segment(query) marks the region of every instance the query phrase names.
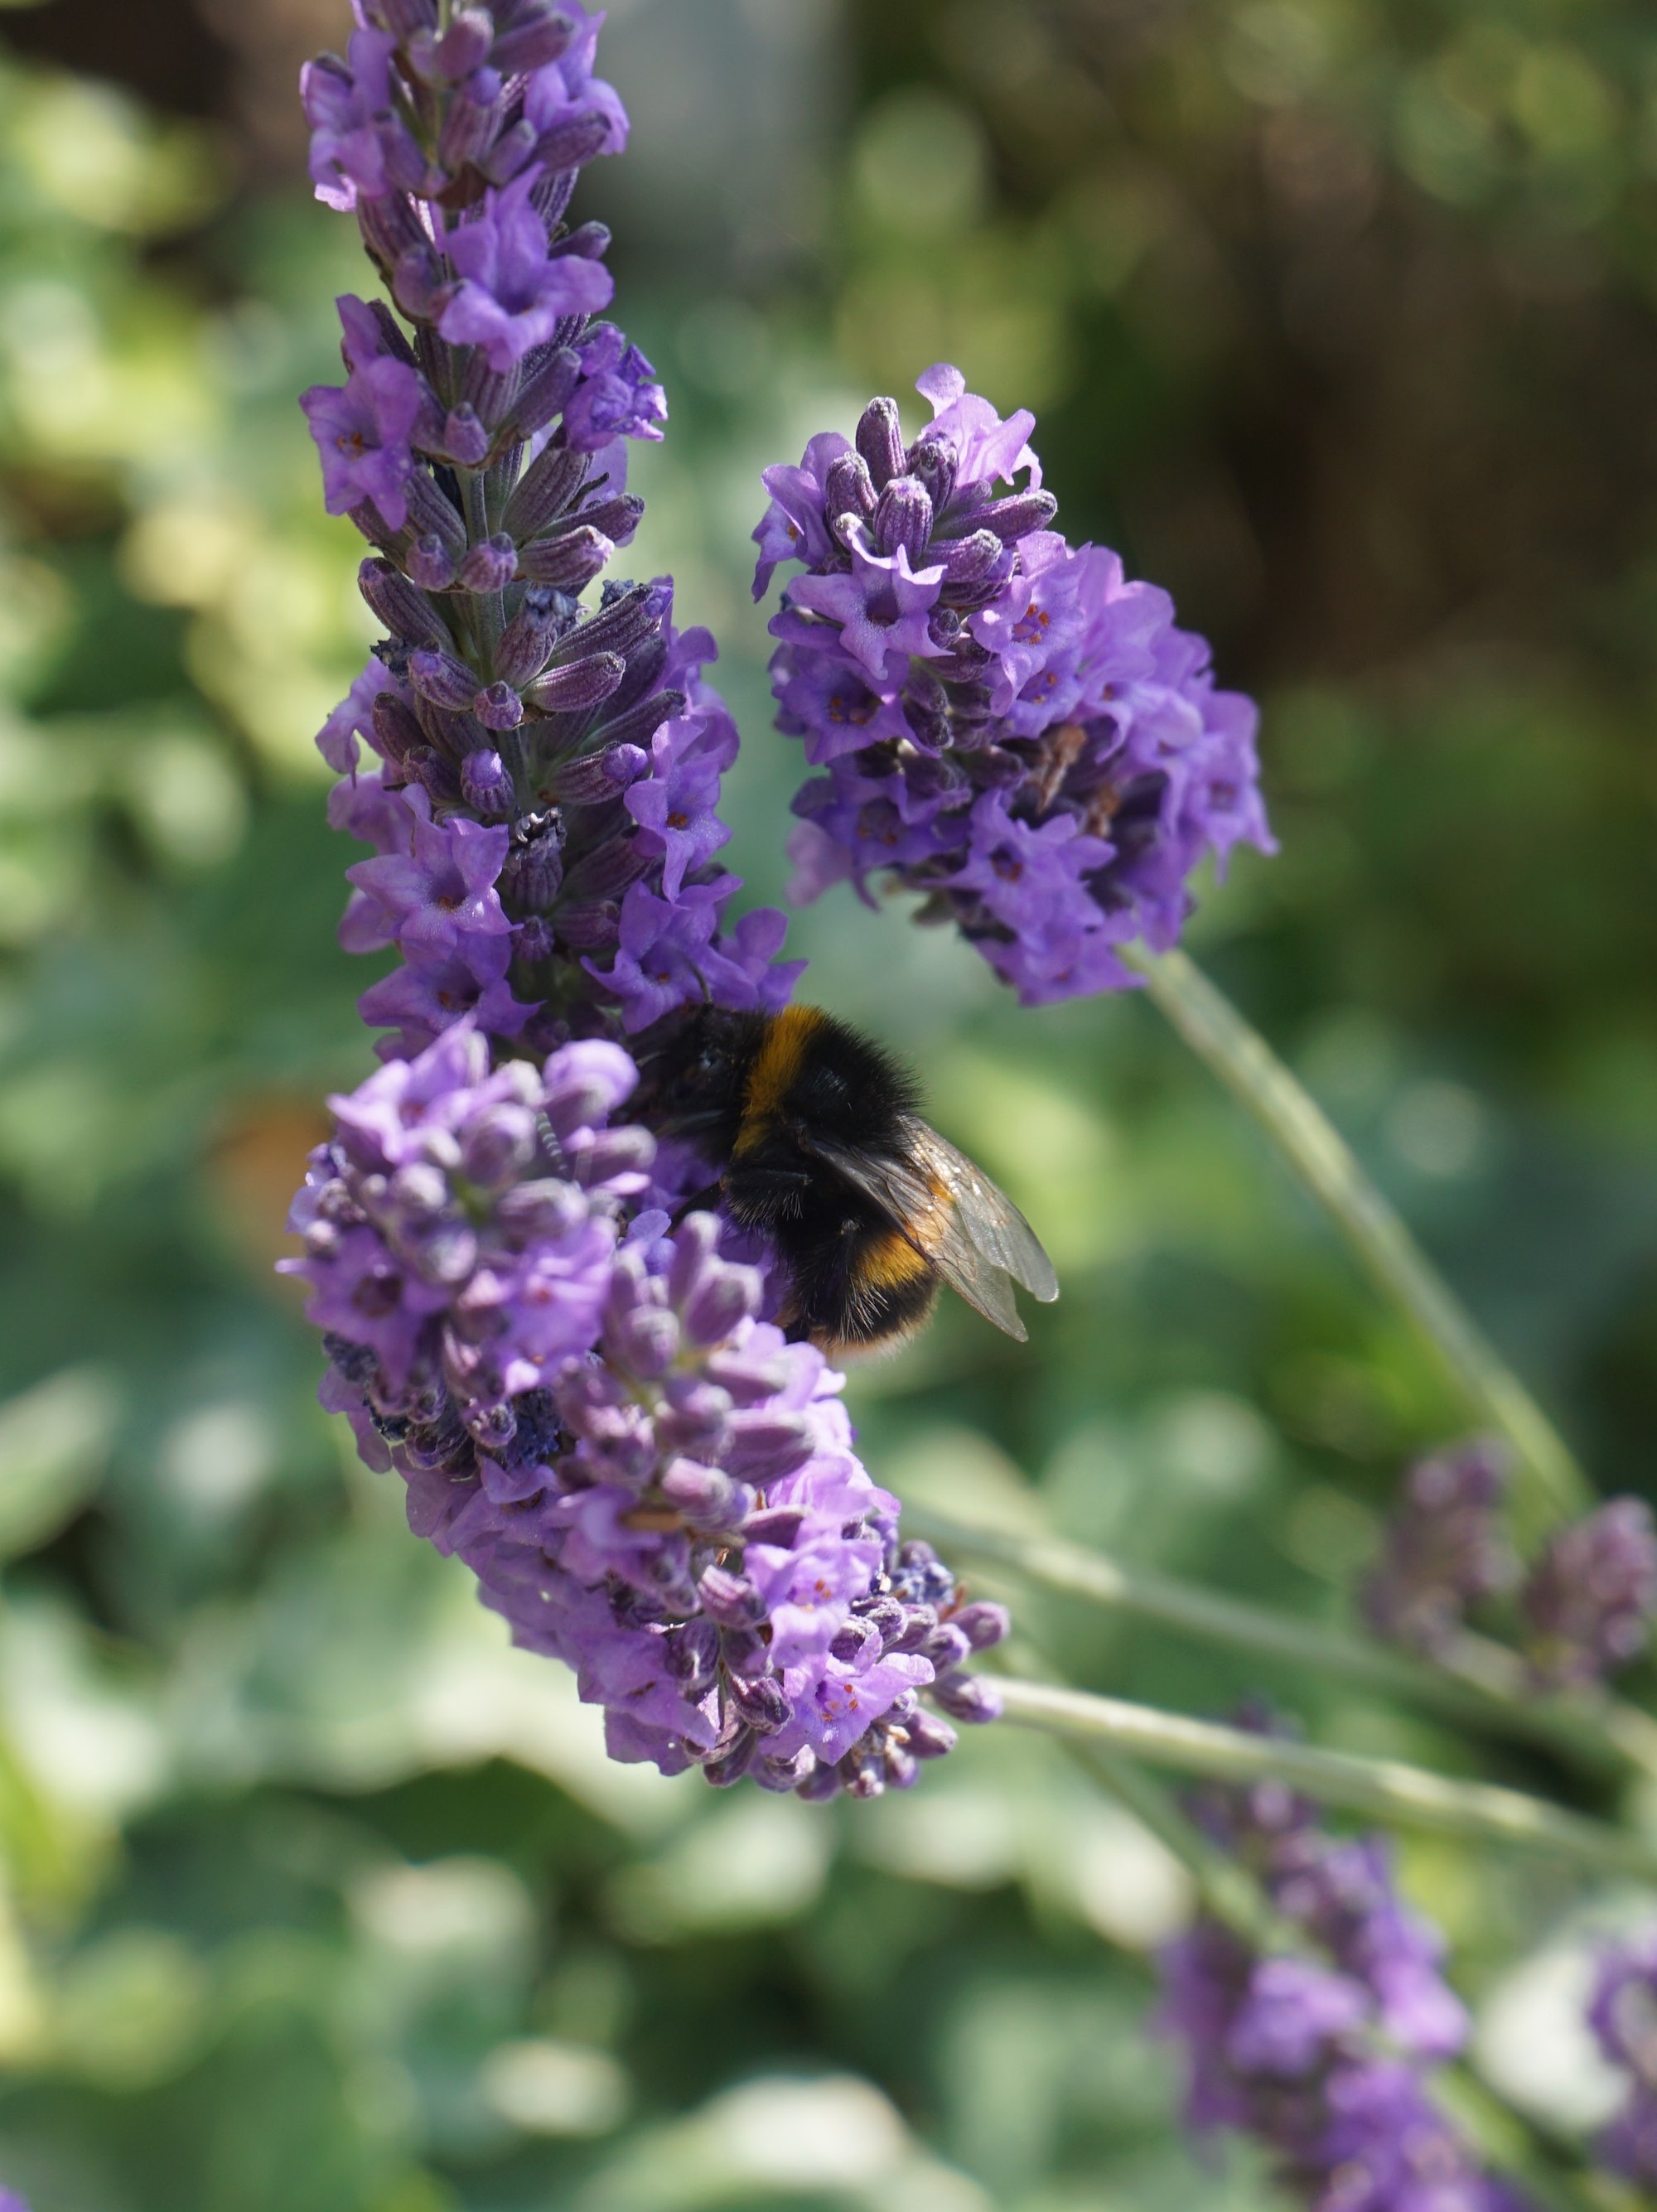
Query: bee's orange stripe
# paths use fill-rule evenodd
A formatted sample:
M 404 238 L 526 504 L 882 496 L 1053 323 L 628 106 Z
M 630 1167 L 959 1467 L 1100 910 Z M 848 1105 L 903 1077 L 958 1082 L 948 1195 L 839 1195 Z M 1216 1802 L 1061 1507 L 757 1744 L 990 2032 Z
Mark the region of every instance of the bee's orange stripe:
M 902 1231 L 893 1231 L 866 1248 L 858 1261 L 857 1273 L 859 1280 L 877 1289 L 895 1290 L 930 1273 L 930 1262 Z
M 772 1020 L 750 1073 L 744 1097 L 742 1125 L 735 1147 L 737 1158 L 751 1152 L 762 1141 L 768 1124 L 780 1113 L 803 1064 L 810 1037 L 825 1019 L 819 1010 L 803 1005 L 783 1008 Z

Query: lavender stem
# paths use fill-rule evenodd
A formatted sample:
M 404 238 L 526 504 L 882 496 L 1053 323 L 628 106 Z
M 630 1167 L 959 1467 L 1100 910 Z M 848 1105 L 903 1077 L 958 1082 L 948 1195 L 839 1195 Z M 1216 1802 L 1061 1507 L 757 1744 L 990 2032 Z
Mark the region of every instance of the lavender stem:
M 1558 1516 L 1584 1510 L 1593 1493 L 1580 1466 L 1549 1419 L 1425 1256 L 1395 1211 L 1374 1185 L 1325 1115 L 1266 1042 L 1181 951 L 1151 956 L 1125 947 L 1120 956 L 1144 978 L 1151 998 L 1180 1035 L 1247 1108 L 1330 1215 L 1378 1286 L 1403 1310 L 1429 1343 L 1470 1408 L 1509 1440 L 1530 1482 L 1517 1488 L 1514 1507 L 1523 1536 L 1535 1538 Z
M 1519 1659 L 1489 1640 L 1465 1634 L 1438 1664 L 1420 1662 L 1363 1636 L 1281 1613 L 1053 1537 L 1017 1535 L 964 1523 L 911 1505 L 908 1520 L 951 1553 L 1002 1565 L 1033 1582 L 1229 1649 L 1242 1650 L 1341 1675 L 1467 1724 L 1539 1741 L 1592 1766 L 1618 1761 L 1657 1778 L 1657 1722 L 1638 1709 L 1600 1695 L 1541 1697 Z
M 997 1682 L 1007 1719 L 1103 1742 L 1121 1753 L 1160 1766 L 1229 1781 L 1271 1780 L 1305 1790 L 1322 1802 L 1387 1821 L 1547 1851 L 1647 1881 L 1657 1881 L 1657 1844 L 1503 1786 L 1455 1780 L 1397 1760 L 1377 1759 L 1270 1737 L 1111 1698 L 1045 1684 L 1003 1678 Z

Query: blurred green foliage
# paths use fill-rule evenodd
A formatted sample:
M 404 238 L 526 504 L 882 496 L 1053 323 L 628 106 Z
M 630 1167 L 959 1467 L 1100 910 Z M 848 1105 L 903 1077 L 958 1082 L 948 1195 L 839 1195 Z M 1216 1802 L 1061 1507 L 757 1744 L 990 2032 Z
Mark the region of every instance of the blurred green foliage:
M 270 1267 L 323 1093 L 367 1064 L 352 1004 L 368 972 L 335 947 L 342 865 L 309 740 L 368 639 L 349 528 L 323 518 L 295 392 L 333 366 L 332 295 L 363 281 L 349 225 L 238 173 L 238 131 L 155 117 L 109 85 L 16 61 L 0 70 L 0 2172 L 45 2212 L 653 2212 L 744 2206 L 1245 2211 L 1272 2201 L 1245 2157 L 1199 2174 L 1176 2136 L 1173 2069 L 1146 2029 L 1146 1952 L 1187 1909 L 1178 1870 L 1047 1743 L 991 1730 L 905 1799 L 823 1811 L 612 1768 L 557 1670 L 515 1653 L 313 1406 L 316 1346 Z M 1657 29 L 1628 2 L 920 0 L 912 7 L 633 0 L 606 35 L 638 143 L 582 189 L 618 228 L 619 312 L 669 378 L 674 426 L 637 472 L 652 504 L 637 562 L 678 574 L 683 617 L 714 624 L 749 746 L 733 784 L 736 864 L 773 897 L 797 758 L 768 734 L 763 625 L 745 590 L 758 467 L 944 355 L 1005 409 L 1030 401 L 1069 529 L 1118 543 L 1266 698 L 1268 782 L 1284 850 L 1206 899 L 1193 941 L 1284 1049 L 1612 1486 L 1648 1486 L 1657 1330 L 1652 609 L 1657 602 Z M 913 1054 L 941 1122 L 1011 1188 L 1051 1243 L 1065 1293 L 1017 1349 L 959 1309 L 853 1390 L 880 1479 L 962 1513 L 1049 1526 L 1285 1607 L 1339 1618 L 1402 1455 L 1457 1425 L 1433 1370 L 1200 1073 L 1134 1001 L 1019 1012 L 961 946 L 841 900 L 798 921 L 819 996 Z M 1602 2091 L 1563 2019 L 1573 1899 L 1563 1875 L 1412 1844 L 1408 1886 L 1451 1929 L 1492 2075 L 1568 2126 Z M 1217 1657 L 1048 1600 L 1020 1603 L 1026 1654 L 1091 1685 L 1211 1711 L 1255 1683 Z M 1266 1678 L 1327 1740 L 1452 1764 L 1467 1752 L 1338 1686 Z M 1492 1753 L 1486 1771 L 1564 1790 L 1569 1778 Z

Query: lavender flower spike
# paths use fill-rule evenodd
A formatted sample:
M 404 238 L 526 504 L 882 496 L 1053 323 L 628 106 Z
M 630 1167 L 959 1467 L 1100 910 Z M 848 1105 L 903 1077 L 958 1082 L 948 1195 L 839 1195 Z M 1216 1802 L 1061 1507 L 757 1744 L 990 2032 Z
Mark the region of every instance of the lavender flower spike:
M 1483 2172 L 1431 2095 L 1431 2069 L 1459 2053 L 1467 2036 L 1466 2014 L 1439 1974 L 1440 1940 L 1396 1898 L 1387 1848 L 1377 1838 L 1343 1842 L 1322 1831 L 1310 1806 L 1272 1785 L 1245 1791 L 1209 1789 L 1194 1806 L 1200 1822 L 1256 1876 L 1281 1916 L 1303 1933 L 1317 1956 L 1266 1955 L 1229 1928 L 1205 1916 L 1162 1953 L 1160 2029 L 1182 2048 L 1187 2064 L 1187 2124 L 1200 2139 L 1224 2128 L 1252 2136 L 1266 2151 L 1291 2202 L 1323 2212 L 1524 2212 L 1508 2184 Z
M 1506 1452 L 1492 1440 L 1478 1440 L 1422 1459 L 1409 1470 L 1387 1530 L 1381 1556 L 1365 1583 L 1363 1600 L 1365 1613 L 1377 1633 L 1429 1656 L 1444 1653 L 1460 1631 L 1469 1607 L 1511 1586 L 1518 1569 L 1504 1531 L 1501 1512 L 1509 1473 Z
M 1582 1686 L 1627 1664 L 1646 1648 L 1657 1605 L 1657 1535 L 1650 1508 L 1641 1498 L 1612 1498 L 1581 1520 L 1555 1533 L 1526 1581 L 1519 1600 L 1528 1632 L 1528 1658 L 1539 1681 L 1549 1686 Z
M 801 738 L 816 776 L 797 794 L 793 896 L 805 900 L 846 879 L 864 896 L 877 874 L 923 896 L 922 919 L 951 920 L 1029 1005 L 1132 984 L 1119 949 L 1136 939 L 1161 951 L 1176 942 L 1192 902 L 1188 879 L 1205 856 L 1220 866 L 1239 842 L 1273 850 L 1259 797 L 1252 703 L 1215 688 L 1204 641 L 1175 628 L 1166 593 L 1126 580 L 1114 553 L 1071 545 L 1051 526 L 1056 510 L 1028 441 L 1035 419 L 1024 411 L 1004 422 L 954 368 L 937 367 L 919 380 L 935 420 L 906 448 L 892 400 L 871 402 L 852 441 L 829 432 L 811 439 L 799 466 L 764 471 L 772 503 L 758 527 L 757 598 L 780 562 L 801 562 L 771 624 L 779 729 Z
M 1587 2012 L 1588 2023 L 1608 2061 L 1624 2071 L 1628 2085 L 1624 2101 L 1599 2141 L 1599 2154 L 1605 2165 L 1642 2190 L 1657 2189 L 1657 1929 L 1650 1929 L 1606 1950 L 1601 1958 Z

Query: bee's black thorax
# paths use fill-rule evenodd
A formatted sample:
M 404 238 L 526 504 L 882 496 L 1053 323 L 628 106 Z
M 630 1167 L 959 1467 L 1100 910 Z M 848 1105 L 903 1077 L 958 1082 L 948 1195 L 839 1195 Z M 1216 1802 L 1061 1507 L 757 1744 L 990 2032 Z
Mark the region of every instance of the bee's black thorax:
M 797 1332 L 836 1347 L 888 1341 L 919 1325 L 935 1299 L 938 1278 L 898 1218 L 822 1158 L 813 1140 L 878 1159 L 901 1156 L 918 1099 L 913 1081 L 881 1048 L 818 1009 L 795 1006 L 774 1015 L 707 1011 L 691 1016 L 660 1056 L 653 1087 L 663 1127 L 689 1138 L 720 1172 L 720 1200 L 733 1222 L 768 1237 L 788 1271 L 792 1291 L 785 1317 Z

